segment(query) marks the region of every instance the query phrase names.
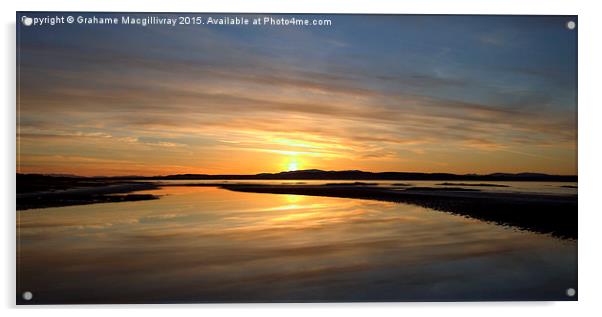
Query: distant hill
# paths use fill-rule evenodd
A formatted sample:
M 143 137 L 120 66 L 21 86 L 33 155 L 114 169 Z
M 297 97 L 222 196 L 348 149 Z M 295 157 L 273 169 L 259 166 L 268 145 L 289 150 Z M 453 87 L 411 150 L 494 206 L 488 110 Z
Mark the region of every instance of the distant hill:
M 439 180 L 443 181 L 452 180 L 499 181 L 551 181 L 576 182 L 578 178 L 576 175 L 553 175 L 538 173 L 495 173 L 482 175 L 476 174 L 427 173 L 403 172 L 383 172 L 375 173 L 356 170 L 334 171 L 326 171 L 314 169 L 290 171 L 275 173 L 263 173 L 252 175 L 238 175 L 234 174 L 220 175 L 198 174 L 178 174 L 174 175 L 146 177 L 140 176 L 98 177 L 89 177 L 92 179 L 120 179 L 177 180 L 263 180 Z M 40 178 L 53 177 L 53 175 L 18 174 L 18 179 L 25 177 L 29 178 L 33 177 Z M 61 175 L 60 178 L 78 178 L 82 176 L 67 176 Z
M 264 173 L 253 175 L 218 175 L 196 174 L 185 174 L 151 177 L 148 179 L 203 179 L 209 180 L 230 179 L 254 179 L 277 180 L 385 180 L 476 180 L 499 181 L 566 181 L 577 182 L 577 175 L 552 175 L 537 173 L 519 173 L 515 174 L 505 173 L 496 173 L 484 175 L 472 174 L 430 173 L 398 172 L 385 172 L 375 173 L 356 170 L 338 171 L 327 171 L 313 169 L 309 170 L 290 171 L 275 173 Z

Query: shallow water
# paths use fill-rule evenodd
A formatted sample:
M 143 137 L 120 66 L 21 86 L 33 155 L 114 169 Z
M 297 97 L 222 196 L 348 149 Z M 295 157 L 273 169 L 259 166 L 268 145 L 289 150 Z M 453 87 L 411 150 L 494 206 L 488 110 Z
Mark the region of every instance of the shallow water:
M 564 300 L 567 287 L 577 288 L 577 243 L 540 234 L 521 231 L 411 205 L 352 199 L 234 192 L 212 187 L 166 187 L 158 190 L 142 192 L 164 195 L 157 200 L 39 209 L 18 212 L 18 294 L 27 290 L 32 292 L 36 303 L 118 302 L 305 301 L 483 300 Z

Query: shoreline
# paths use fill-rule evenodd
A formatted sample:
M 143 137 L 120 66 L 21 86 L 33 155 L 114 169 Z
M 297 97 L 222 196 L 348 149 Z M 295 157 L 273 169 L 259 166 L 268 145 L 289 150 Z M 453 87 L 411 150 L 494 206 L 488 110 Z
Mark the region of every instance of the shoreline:
M 452 188 L 433 188 L 411 187 L 404 189 L 397 189 L 368 186 L 279 185 L 222 184 L 218 186 L 228 190 L 243 192 L 316 196 L 361 199 L 385 201 L 411 204 L 453 214 L 469 217 L 485 221 L 490 221 L 503 226 L 511 226 L 526 230 L 552 235 L 556 237 L 568 239 L 577 239 L 578 234 L 577 227 L 577 195 L 555 195 L 490 192 Z
M 70 188 L 55 190 L 51 189 L 35 192 L 17 193 L 16 198 L 16 207 L 17 211 L 43 208 L 60 207 L 101 203 L 135 201 L 159 199 L 159 196 L 148 194 L 129 194 L 132 192 L 144 190 L 150 190 L 160 188 L 156 184 L 140 182 L 115 182 L 111 183 L 85 184 L 88 186 L 82 187 L 76 183 Z
M 318 185 L 296 184 L 262 184 L 200 183 L 162 184 L 158 182 L 142 182 L 106 180 L 94 182 L 73 180 L 70 184 L 64 185 L 58 189 L 51 184 L 37 191 L 16 193 L 16 211 L 32 209 L 116 202 L 139 201 L 159 199 L 159 196 L 150 194 L 130 194 L 133 192 L 175 186 L 206 187 L 216 187 L 231 191 L 255 193 L 300 195 L 373 200 L 411 204 L 435 210 L 530 231 L 547 234 L 566 239 L 577 239 L 577 195 L 555 195 L 547 194 L 482 191 L 478 189 L 453 187 L 433 187 L 403 186 L 375 186 L 371 183 L 358 182 L 352 183 L 330 183 Z

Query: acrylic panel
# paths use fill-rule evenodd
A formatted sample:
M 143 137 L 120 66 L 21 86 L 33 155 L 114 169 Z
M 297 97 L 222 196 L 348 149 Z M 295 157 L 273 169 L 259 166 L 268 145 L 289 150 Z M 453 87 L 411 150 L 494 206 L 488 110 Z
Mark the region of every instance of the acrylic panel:
M 166 13 L 54 12 L 17 12 L 17 195 L 17 304 L 456 301 L 577 301 L 577 16 Z

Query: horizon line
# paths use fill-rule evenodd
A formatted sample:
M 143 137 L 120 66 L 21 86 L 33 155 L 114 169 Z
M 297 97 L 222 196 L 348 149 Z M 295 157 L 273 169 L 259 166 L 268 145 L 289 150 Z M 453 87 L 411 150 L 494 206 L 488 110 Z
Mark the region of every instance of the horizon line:
M 132 174 L 128 175 L 99 175 L 87 176 L 70 173 L 42 173 L 36 172 L 32 173 L 16 172 L 16 175 L 37 175 L 61 177 L 71 177 L 94 178 L 100 177 L 107 178 L 132 177 L 140 177 L 144 178 L 155 177 L 163 177 L 174 176 L 191 175 L 214 176 L 255 176 L 267 174 L 272 174 L 273 175 L 286 173 L 305 172 L 313 171 L 320 172 L 356 172 L 376 174 L 391 173 L 422 174 L 428 175 L 439 174 L 445 174 L 459 176 L 489 176 L 497 174 L 517 175 L 526 174 L 531 174 L 552 176 L 573 177 L 578 177 L 578 174 L 552 174 L 541 172 L 530 172 L 526 171 L 520 172 L 495 172 L 479 174 L 480 173 L 463 173 L 441 172 L 427 172 L 405 171 L 390 171 L 376 172 L 360 170 L 332 170 L 310 169 L 302 169 L 302 170 L 271 172 L 264 172 L 245 174 L 233 173 L 217 174 L 195 173 L 183 173 L 159 175 L 155 174 L 150 176 Z

